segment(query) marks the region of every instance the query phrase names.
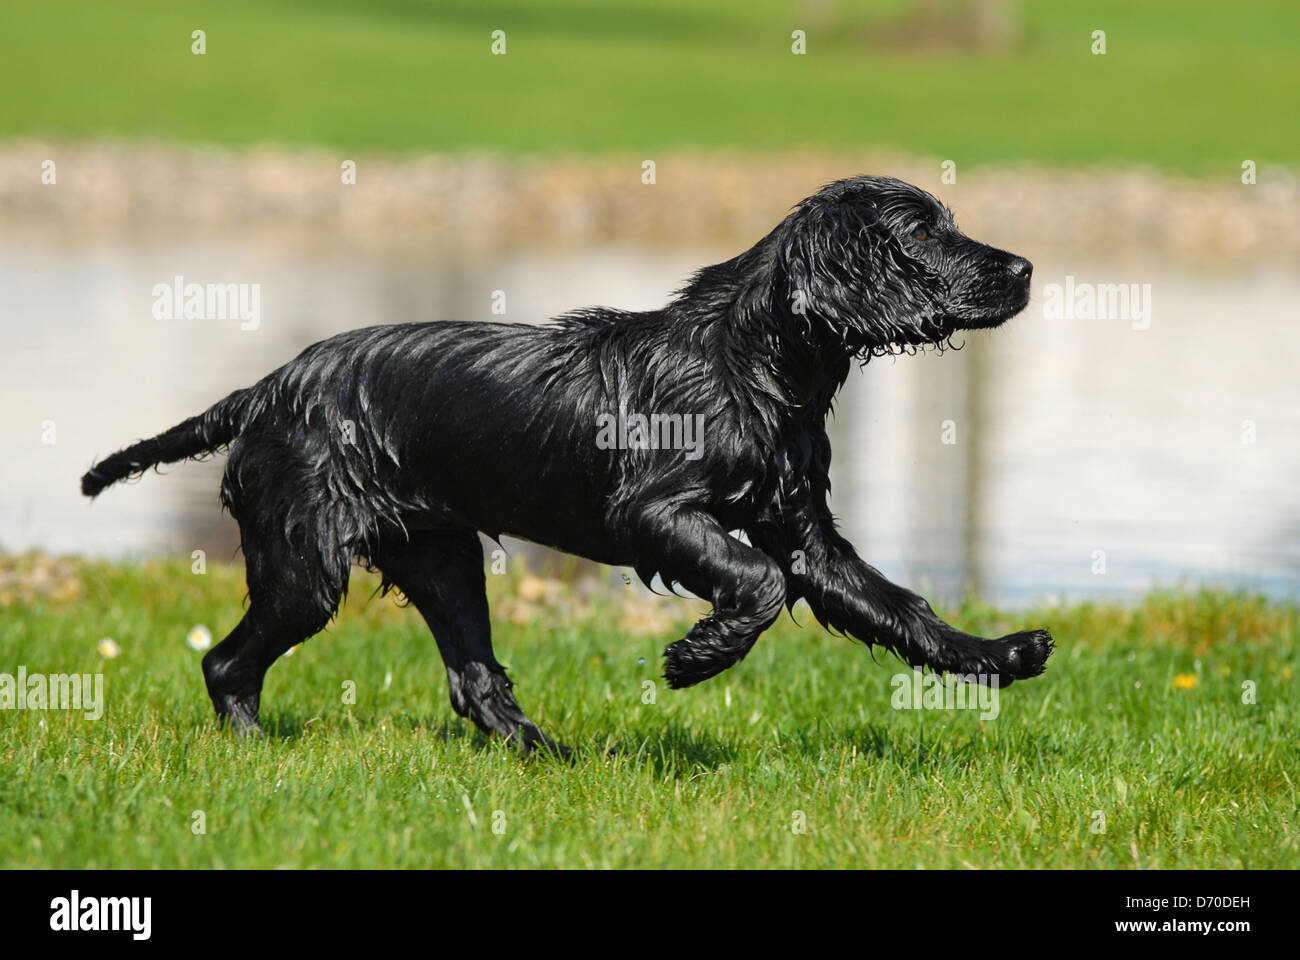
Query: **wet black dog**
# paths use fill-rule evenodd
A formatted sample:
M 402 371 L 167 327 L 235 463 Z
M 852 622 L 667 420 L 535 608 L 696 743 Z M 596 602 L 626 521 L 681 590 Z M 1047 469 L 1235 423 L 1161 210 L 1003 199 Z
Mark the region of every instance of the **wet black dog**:
M 768 236 L 731 261 L 703 268 L 663 310 L 640 313 L 595 308 L 566 315 L 550 326 L 445 322 L 364 328 L 320 342 L 249 389 L 235 392 L 202 414 L 107 458 L 81 478 L 86 496 L 147 468 L 230 447 L 221 498 L 240 525 L 251 602 L 241 622 L 202 662 L 217 715 L 244 732 L 256 728 L 263 677 L 278 656 L 327 625 L 346 590 L 354 558 L 378 568 L 424 615 L 445 661 L 453 707 L 479 726 L 531 746 L 552 742 L 524 714 L 492 649 L 479 532 L 518 536 L 607 564 L 632 565 L 647 583 L 655 574 L 713 602 L 713 612 L 666 650 L 665 677 L 677 689 L 710 678 L 741 660 L 784 607 L 803 597 L 822 624 L 893 651 L 910 664 L 989 678 L 1002 685 L 1041 673 L 1053 643 L 1045 630 L 983 640 L 946 625 L 923 599 L 881 577 L 838 535 L 827 504 L 830 449 L 823 422 L 855 359 L 946 343 L 955 332 L 999 325 L 1027 305 L 1031 263 L 967 238 L 935 197 L 895 179 L 861 177 L 833 183 L 803 202 Z

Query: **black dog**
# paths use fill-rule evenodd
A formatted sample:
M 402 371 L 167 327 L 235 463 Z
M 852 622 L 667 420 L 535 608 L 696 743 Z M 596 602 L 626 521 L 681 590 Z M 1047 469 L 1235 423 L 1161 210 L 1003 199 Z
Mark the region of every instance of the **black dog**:
M 803 202 L 768 236 L 731 261 L 703 268 L 663 310 L 639 313 L 594 308 L 564 315 L 552 326 L 446 322 L 370 327 L 320 341 L 252 387 L 235 392 L 201 415 L 106 458 L 81 479 L 86 496 L 148 468 L 230 447 L 221 500 L 239 522 L 251 602 L 241 622 L 202 662 L 216 714 L 244 733 L 257 727 L 263 675 L 279 655 L 325 627 L 344 596 L 353 559 L 378 568 L 424 615 L 445 660 L 453 708 L 483 729 L 532 746 L 555 746 L 524 714 L 492 649 L 479 530 L 495 538 L 507 533 L 607 564 L 631 565 L 647 583 L 656 575 L 713 602 L 713 612 L 666 650 L 665 678 L 676 689 L 710 678 L 742 659 L 783 608 L 804 597 L 820 623 L 899 654 L 909 664 L 985 678 L 1000 685 L 1040 674 L 1054 645 L 1044 630 L 985 640 L 946 625 L 923 599 L 883 578 L 838 535 L 827 504 L 830 449 L 823 422 L 855 359 L 947 343 L 956 331 L 997 326 L 1027 305 L 1031 263 L 965 237 L 936 198 L 896 179 L 861 177 L 833 183 Z

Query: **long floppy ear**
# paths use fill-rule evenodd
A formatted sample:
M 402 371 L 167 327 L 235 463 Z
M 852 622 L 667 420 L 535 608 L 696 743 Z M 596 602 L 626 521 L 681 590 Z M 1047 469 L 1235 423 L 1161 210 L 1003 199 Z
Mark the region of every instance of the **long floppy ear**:
M 789 218 L 778 239 L 773 284 L 773 298 L 778 309 L 794 318 L 802 331 L 810 333 L 818 327 L 847 345 L 862 338 L 864 313 L 872 313 L 873 285 L 881 275 L 880 259 L 884 242 L 872 206 L 832 201 L 806 205 Z
M 850 349 L 883 349 L 898 341 L 906 329 L 915 323 L 915 311 L 922 306 L 912 285 L 925 280 L 870 204 L 842 200 L 804 206 L 787 220 L 778 236 L 772 295 L 777 308 L 793 317 L 803 332 L 811 333 L 820 328 Z

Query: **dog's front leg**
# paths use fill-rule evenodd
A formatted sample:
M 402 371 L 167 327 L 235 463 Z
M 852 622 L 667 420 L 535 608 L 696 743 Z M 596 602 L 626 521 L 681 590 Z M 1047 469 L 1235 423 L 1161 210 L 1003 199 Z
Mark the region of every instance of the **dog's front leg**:
M 993 640 L 967 634 L 943 622 L 923 598 L 893 583 L 859 557 L 849 542 L 837 534 L 828 511 L 808 511 L 789 516 L 783 524 L 762 527 L 750 532 L 752 541 L 779 561 L 786 573 L 790 598 L 804 597 L 820 623 L 868 643 L 877 643 L 893 651 L 913 666 L 926 666 L 939 671 L 976 676 L 984 683 L 995 681 L 1003 688 L 1015 680 L 1041 675 L 1054 644 L 1047 630 L 1024 631 Z
M 658 572 L 666 583 L 680 583 L 696 595 L 713 601 L 713 612 L 693 626 L 686 637 L 666 647 L 665 677 L 673 689 L 690 686 L 720 673 L 744 657 L 760 635 L 778 617 L 786 599 L 785 578 L 779 565 L 761 552 L 732 537 L 713 517 L 695 510 L 647 510 L 632 522 L 636 543 L 637 569 L 646 580 Z

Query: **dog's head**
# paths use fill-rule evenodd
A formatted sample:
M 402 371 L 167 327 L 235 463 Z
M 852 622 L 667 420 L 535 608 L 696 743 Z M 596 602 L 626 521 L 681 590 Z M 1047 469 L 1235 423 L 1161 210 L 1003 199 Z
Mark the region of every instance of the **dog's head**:
M 833 182 L 801 203 L 766 240 L 771 276 L 773 306 L 810 331 L 819 328 L 857 354 L 883 354 L 918 345 L 943 345 L 956 331 L 997 326 L 1023 309 L 1028 301 L 1032 265 L 1025 259 L 970 239 L 957 228 L 950 211 L 928 193 L 896 179 L 864 176 Z

